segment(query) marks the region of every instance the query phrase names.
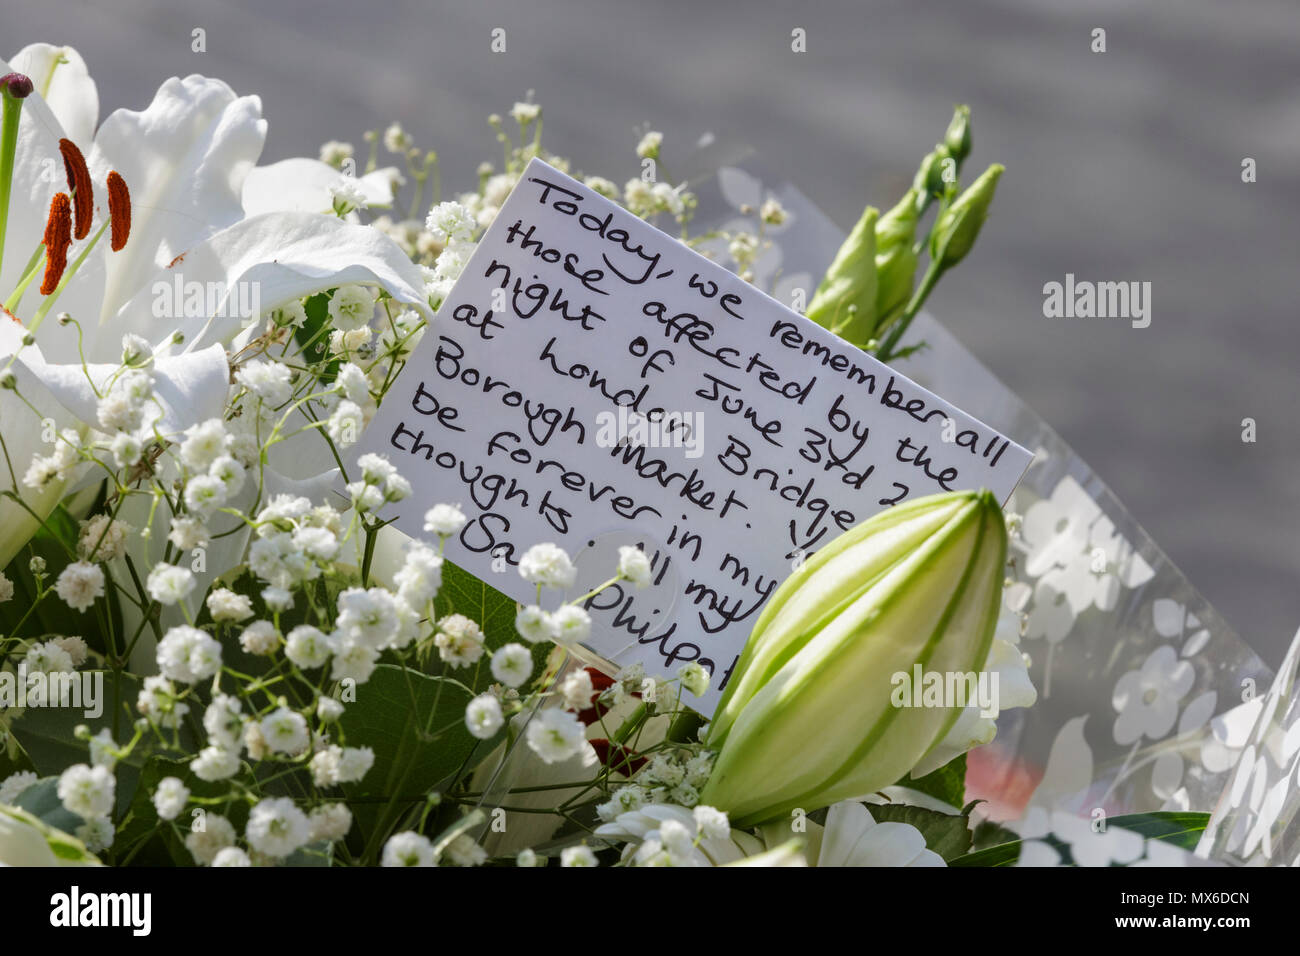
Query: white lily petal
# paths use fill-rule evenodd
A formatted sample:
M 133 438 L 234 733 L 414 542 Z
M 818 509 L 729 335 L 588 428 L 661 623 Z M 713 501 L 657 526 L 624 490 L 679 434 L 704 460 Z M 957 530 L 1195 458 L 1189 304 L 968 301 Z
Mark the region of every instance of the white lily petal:
M 130 241 L 122 251 L 108 254 L 108 277 L 99 318 L 106 319 L 116 314 L 121 306 L 151 274 L 222 229 L 244 218 L 240 197 L 244 179 L 255 164 L 264 143 L 266 128 L 258 96 L 240 97 L 223 81 L 194 75 L 166 80 L 144 112 L 119 109 L 106 118 L 99 130 L 88 163 L 97 188 L 97 215 L 107 215 L 106 194 L 100 195 L 109 170 L 119 171 L 131 193 L 133 211 Z
M 237 314 L 227 315 L 226 300 L 239 283 L 254 284 L 263 314 L 288 301 L 351 282 L 382 287 L 399 302 L 406 303 L 431 318 L 420 271 L 391 239 L 371 227 L 348 224 L 334 217 L 304 213 L 269 213 L 238 223 L 186 252 L 184 263 L 184 282 L 219 283 L 226 293 L 218 303 L 216 315 L 170 317 L 165 328 L 183 332 L 187 350 L 229 340 L 242 329 L 247 320 Z M 171 285 L 175 273 L 162 268 L 121 309 L 115 324 L 121 334 L 130 331 L 156 339 L 160 321 L 152 315 L 156 284 Z
M 155 427 L 164 435 L 176 434 L 194 424 L 222 414 L 229 375 L 229 367 L 224 349 L 217 344 L 208 348 L 175 356 L 161 356 L 153 363 L 154 387 L 164 415 Z M 20 352 L 19 362 L 27 367 L 74 417 L 84 423 L 96 422 L 99 396 L 108 381 L 119 369 L 121 365 L 91 364 L 86 366 L 47 362 L 36 347 Z
M 89 148 L 98 119 L 99 105 L 97 86 L 90 76 L 83 58 L 75 48 L 44 43 L 35 43 L 24 47 L 9 60 L 12 68 L 31 77 L 35 89 L 59 121 L 67 137 L 84 150 Z
M 252 169 L 244 181 L 242 199 L 245 216 L 251 217 L 265 213 L 282 211 L 333 214 L 333 198 L 331 189 L 351 179 L 359 187 L 369 206 L 386 207 L 391 205 L 393 198 L 393 177 L 398 173 L 395 168 L 380 169 L 361 177 L 349 177 L 328 164 L 311 158 L 299 157 Z

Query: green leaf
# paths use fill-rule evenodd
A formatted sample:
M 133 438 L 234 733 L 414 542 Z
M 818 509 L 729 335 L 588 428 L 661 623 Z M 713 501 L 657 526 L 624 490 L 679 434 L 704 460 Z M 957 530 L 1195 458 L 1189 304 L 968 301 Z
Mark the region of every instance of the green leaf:
M 101 653 L 109 651 L 100 613 L 106 613 L 109 625 L 121 641 L 123 625 L 117 592 L 111 587 L 106 589 L 107 599 L 85 612 L 74 610 L 51 593 L 38 603 L 36 580 L 29 567 L 32 558 L 38 556 L 46 561 L 46 584 L 49 588 L 63 568 L 76 559 L 76 546 L 80 531 L 78 523 L 61 504 L 49 514 L 28 543 L 9 564 L 4 573 L 14 584 L 14 598 L 0 605 L 0 634 L 35 639 L 48 635 L 83 637 L 91 648 Z
M 84 723 L 93 735 L 106 728 L 119 745 L 130 739 L 135 715 L 132 711 L 141 682 L 140 678 L 125 672 L 101 671 L 81 671 L 81 675 L 102 674 L 101 716 L 94 718 L 86 717 L 82 707 L 30 707 L 8 726 L 21 753 L 16 758 L 0 753 L 0 778 L 16 770 L 29 767 L 42 776 L 58 775 L 70 765 L 89 762 L 89 744 L 75 737 L 75 728 Z M 138 750 L 119 763 L 116 771 L 119 810 L 125 809 L 127 796 L 134 787 L 143 758 Z M 192 742 L 188 731 L 182 727 L 180 736 L 183 747 Z
M 39 780 L 25 789 L 14 802 L 14 806 L 27 811 L 47 825 L 67 834 L 73 834 L 84 822 L 82 818 L 63 807 L 57 793 L 58 776 L 50 776 Z
M 1197 846 L 1211 815 L 1204 812 L 1183 812 L 1159 811 L 1110 817 L 1107 821 L 1107 826 L 1117 826 L 1139 833 L 1148 839 L 1156 839 L 1173 844 L 1183 849 L 1192 850 Z
M 528 643 L 520 638 L 514 626 L 518 606 L 516 602 L 468 572 L 448 562 L 442 567 L 442 584 L 435 602 L 435 610 L 439 617 L 459 613 L 478 623 L 484 632 L 487 651 L 472 669 L 456 672 L 456 676 L 479 694 L 495 681 L 490 672 L 490 653 L 510 642 Z M 534 678 L 543 672 L 550 644 L 540 643 L 531 646 Z
M 948 862 L 967 854 L 971 844 L 971 835 L 966 816 L 944 813 L 920 807 L 897 804 L 871 805 L 867 808 L 876 822 L 900 822 L 916 827 L 925 838 L 927 847 Z
M 386 831 L 408 810 L 462 768 L 478 743 L 464 725 L 464 711 L 471 694 L 458 682 L 383 663 L 376 668 L 369 681 L 357 688 L 358 702 L 348 705 L 339 722 L 347 745 L 372 747 L 376 761 L 361 782 L 344 787 L 360 833 L 368 838 L 379 828 Z
M 927 775 L 917 779 L 905 777 L 897 785 L 919 791 L 942 801 L 958 809 L 962 808 L 965 802 L 966 754 L 963 753 L 948 763 Z
M 152 799 L 160 781 L 167 777 L 177 777 L 196 797 L 217 797 L 225 795 L 230 789 L 228 783 L 203 781 L 193 774 L 186 761 L 155 755 L 148 758 L 138 776 L 138 782 L 131 793 L 127 810 L 120 820 L 113 848 L 114 859 L 120 861 L 129 855 L 133 865 L 163 865 L 194 866 L 195 862 L 178 833 L 193 825 L 195 807 L 187 807 L 175 821 L 160 820 Z M 205 805 L 204 809 L 227 817 L 240 832 L 247 817 L 247 805 L 234 803 L 228 808 Z

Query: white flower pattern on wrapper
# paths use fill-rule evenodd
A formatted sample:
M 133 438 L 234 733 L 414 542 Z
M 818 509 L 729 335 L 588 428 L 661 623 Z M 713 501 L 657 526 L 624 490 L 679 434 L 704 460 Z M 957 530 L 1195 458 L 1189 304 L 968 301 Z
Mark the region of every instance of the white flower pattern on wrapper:
M 1114 724 L 1114 736 L 1117 743 L 1127 745 L 1145 737 L 1152 739 L 1164 737 L 1173 727 L 1178 716 L 1180 703 L 1194 685 L 1195 675 L 1190 663 L 1178 659 L 1172 646 L 1164 645 L 1153 651 L 1138 669 L 1125 673 L 1115 685 L 1112 702 L 1119 715 Z
M 1026 621 L 1026 637 L 1044 638 L 1050 643 L 1058 643 L 1070 633 L 1076 618 L 1090 607 L 1109 612 L 1116 607 L 1122 588 L 1136 588 L 1152 579 L 1155 571 L 1122 535 L 1078 482 L 1068 475 L 1058 482 L 1049 498 L 1036 501 L 1025 512 L 1021 532 L 1021 550 L 1025 552 L 1024 569 L 1029 576 L 1038 579 L 1034 586 L 1032 607 Z

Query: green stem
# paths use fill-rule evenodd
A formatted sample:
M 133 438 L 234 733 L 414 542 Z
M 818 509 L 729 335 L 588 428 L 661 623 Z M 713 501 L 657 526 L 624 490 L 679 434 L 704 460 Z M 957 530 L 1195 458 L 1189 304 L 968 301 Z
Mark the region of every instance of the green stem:
M 895 356 L 897 344 L 937 283 L 944 270 L 943 264 L 932 260 L 922 280 L 902 314 L 876 353 L 876 357 L 879 361 L 887 363 Z
M 22 108 L 22 100 L 13 97 L 6 88 L 0 95 L 3 105 L 3 114 L 0 120 L 0 266 L 2 266 L 6 234 L 7 219 L 10 201 L 14 165 L 16 154 L 16 144 Z

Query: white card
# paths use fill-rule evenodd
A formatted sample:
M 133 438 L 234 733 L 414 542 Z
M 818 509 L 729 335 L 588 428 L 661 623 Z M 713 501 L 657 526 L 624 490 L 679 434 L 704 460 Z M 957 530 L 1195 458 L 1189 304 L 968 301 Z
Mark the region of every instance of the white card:
M 641 591 L 622 581 L 593 598 L 591 650 L 620 666 L 640 661 L 650 674 L 673 676 L 685 661 L 699 660 L 713 675 L 706 698 L 686 701 L 711 715 L 763 603 L 801 558 L 884 507 L 908 497 L 986 486 L 1004 502 L 1033 458 L 1028 451 L 542 161 L 531 161 L 354 451 L 385 454 L 415 486 L 395 524 L 412 536 L 423 536 L 423 512 L 437 502 L 459 503 L 471 521 L 447 549 L 447 558 L 521 603 L 534 603 L 537 591 L 518 575 L 517 560 L 533 543 L 556 542 L 580 565 L 575 597 L 614 576 L 618 545 L 640 544 L 653 561 L 654 582 Z

